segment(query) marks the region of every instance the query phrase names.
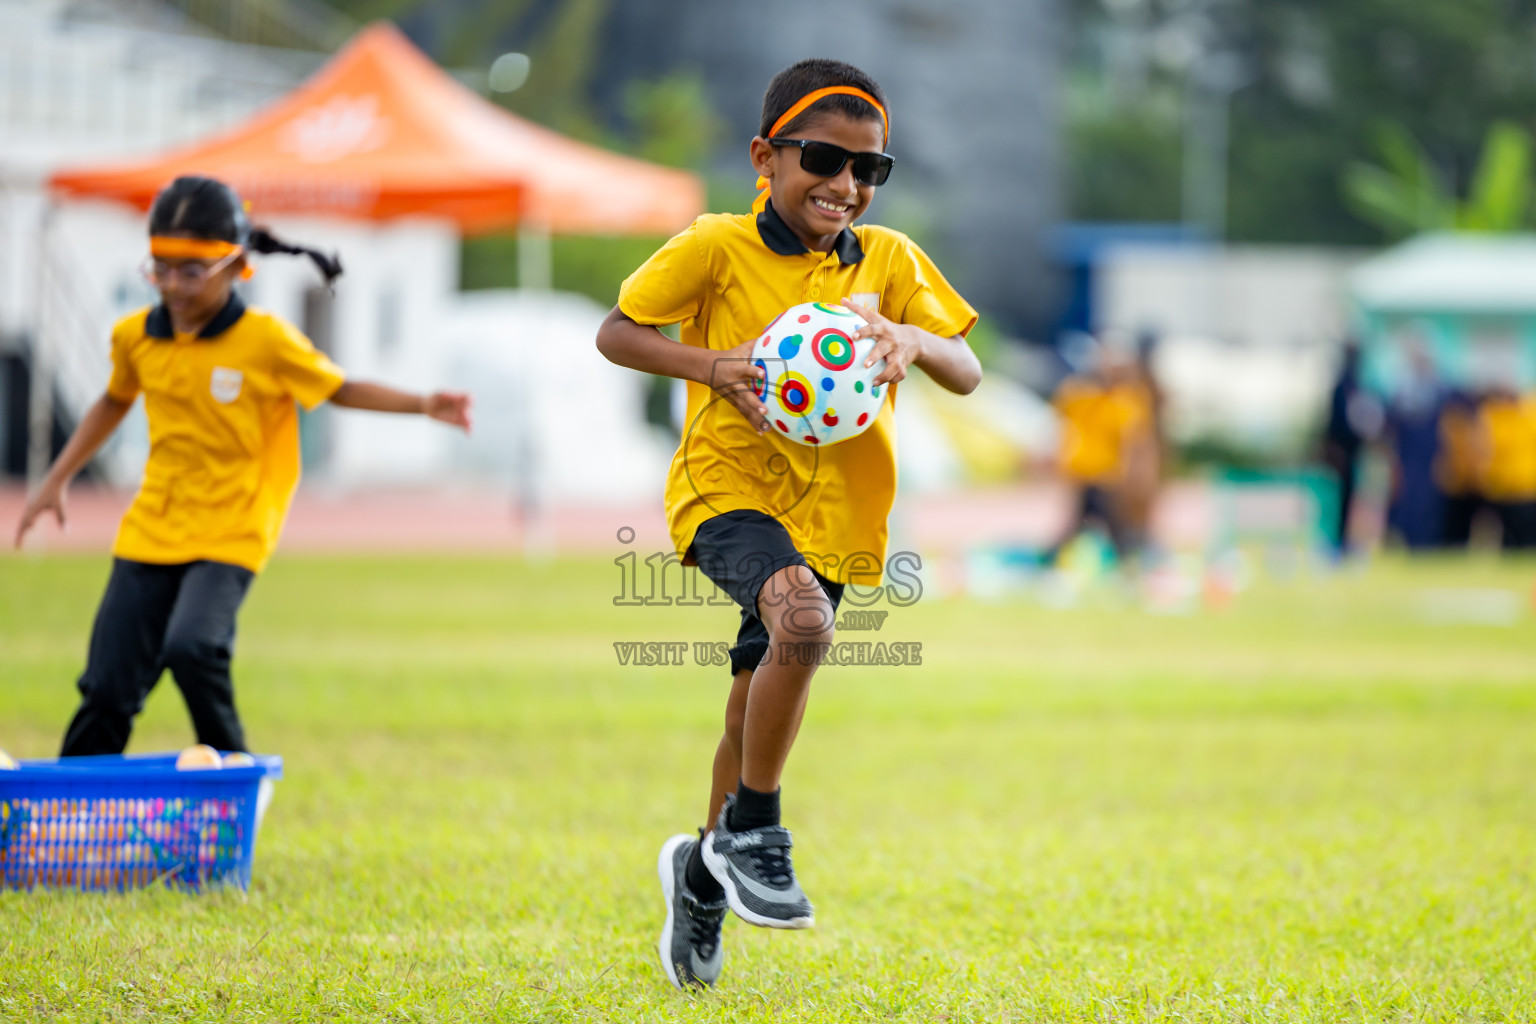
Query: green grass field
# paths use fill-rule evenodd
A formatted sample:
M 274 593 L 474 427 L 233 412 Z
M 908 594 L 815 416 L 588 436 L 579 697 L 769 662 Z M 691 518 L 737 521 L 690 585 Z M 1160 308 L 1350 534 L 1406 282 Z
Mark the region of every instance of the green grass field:
M 930 599 L 892 612 L 878 638 L 922 642 L 923 667 L 824 669 L 784 785 L 800 877 L 818 907 L 814 932 L 770 933 L 728 920 L 726 973 L 716 991 L 684 996 L 668 987 L 654 954 L 662 913 L 654 856 L 666 836 L 700 823 L 727 680 L 724 669 L 619 667 L 614 641 L 728 639 L 733 609 L 614 608 L 619 570 L 602 560 L 530 565 L 498 558 L 370 559 L 281 556 L 257 585 L 243 615 L 236 680 L 252 744 L 285 757 L 287 769 L 260 840 L 252 893 L 0 893 L 0 1020 L 564 1020 L 1415 1021 L 1536 1020 L 1536 626 L 1433 625 L 1420 612 L 1459 601 L 1429 588 L 1494 587 L 1529 594 L 1536 565 L 1389 563 L 1331 579 L 1259 584 L 1226 611 L 1186 617 Z M 51 755 L 68 719 L 105 558 L 0 559 L 0 743 L 18 756 Z M 141 720 L 132 749 L 178 749 L 191 739 L 177 692 L 167 677 Z

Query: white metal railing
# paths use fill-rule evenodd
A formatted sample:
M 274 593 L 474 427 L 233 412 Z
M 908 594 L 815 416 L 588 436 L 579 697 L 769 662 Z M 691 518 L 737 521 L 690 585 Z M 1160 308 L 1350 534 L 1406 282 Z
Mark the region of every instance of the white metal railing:
M 104 390 L 111 372 L 110 339 L 111 317 L 92 294 L 82 287 L 83 277 L 74 266 L 75 260 L 52 223 L 56 211 L 49 209 L 41 226 L 35 274 L 35 318 L 29 346 L 31 380 L 29 420 L 28 479 L 35 484 L 46 473 L 51 454 L 52 425 L 61 411 L 67 424 L 76 425 Z M 112 481 L 120 484 L 129 473 L 120 456 L 120 431 L 102 447 L 95 461 Z
M 55 151 L 84 148 L 105 153 L 144 150 L 193 139 L 230 124 L 285 93 L 320 66 L 327 54 L 266 47 L 89 22 L 74 21 L 42 11 L 0 3 L 0 149 L 31 144 Z
M 355 21 L 319 0 L 161 0 L 227 39 L 235 42 L 300 49 L 332 50 L 357 32 L 360 27 Z

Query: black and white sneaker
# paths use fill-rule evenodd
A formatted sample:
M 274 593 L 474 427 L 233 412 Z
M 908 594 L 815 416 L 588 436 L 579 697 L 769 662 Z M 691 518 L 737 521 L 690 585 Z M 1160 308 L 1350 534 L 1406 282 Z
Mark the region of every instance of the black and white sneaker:
M 705 865 L 723 887 L 731 910 L 744 920 L 758 926 L 785 929 L 802 929 L 814 926 L 814 910 L 795 878 L 790 856 L 792 841 L 790 832 L 780 826 L 760 827 L 736 832 L 727 827 L 729 812 L 735 801 L 733 795 L 728 797 L 714 828 L 703 840 L 702 858 Z
M 710 903 L 703 903 L 687 888 L 686 867 L 697 837 L 680 834 L 669 839 L 662 848 L 658 860 L 658 872 L 667 908 L 667 913 L 658 948 L 668 979 L 678 988 L 712 985 L 720 975 L 723 963 L 721 931 L 727 904 L 723 898 Z

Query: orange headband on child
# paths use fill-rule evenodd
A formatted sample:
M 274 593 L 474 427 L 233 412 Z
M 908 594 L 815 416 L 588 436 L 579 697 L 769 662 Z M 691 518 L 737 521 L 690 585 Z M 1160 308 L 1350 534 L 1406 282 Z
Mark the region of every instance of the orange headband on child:
M 864 100 L 872 105 L 880 113 L 884 128 L 883 145 L 889 145 L 889 117 L 886 108 L 868 92 L 853 86 L 840 85 L 821 88 L 808 93 L 789 108 L 772 126 L 766 137 L 771 139 L 787 124 L 816 102 L 830 95 L 850 95 Z M 766 177 L 760 175 L 755 186 L 761 190 L 752 207 L 754 213 L 763 212 L 769 197 L 769 183 Z
M 245 247 L 239 244 L 217 239 L 199 239 L 163 236 L 150 236 L 150 252 L 152 257 L 166 259 L 200 259 L 214 261 L 221 260 L 244 251 Z M 240 274 L 244 280 L 254 275 L 254 268 L 247 265 Z
M 235 243 L 222 240 L 214 240 L 161 236 L 152 236 L 150 240 L 151 255 L 162 258 L 177 258 L 218 260 L 240 251 L 243 247 Z

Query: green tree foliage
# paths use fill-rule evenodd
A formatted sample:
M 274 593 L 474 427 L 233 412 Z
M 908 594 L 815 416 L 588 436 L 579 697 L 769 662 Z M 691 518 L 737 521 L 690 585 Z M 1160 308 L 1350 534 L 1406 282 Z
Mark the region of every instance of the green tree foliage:
M 633 152 L 642 158 L 670 166 L 702 170 L 722 138 L 725 126 L 710 104 L 703 78 L 695 72 L 678 71 L 656 80 L 630 82 L 625 90 L 624 105 L 630 127 Z
M 1169 164 L 1181 147 L 1179 118 L 1166 112 L 1181 107 L 1184 83 L 1201 54 L 1228 53 L 1242 63 L 1248 81 L 1231 96 L 1227 234 L 1235 240 L 1362 244 L 1401 233 L 1403 214 L 1492 231 L 1506 222 L 1526 193 L 1514 128 L 1531 126 L 1536 106 L 1536 0 L 1073 0 L 1069 10 L 1075 43 L 1066 119 L 1073 164 L 1068 183 L 1075 215 L 1155 220 L 1170 216 Z M 1405 136 L 1383 146 L 1383 123 Z M 1429 197 L 1451 201 L 1451 213 L 1436 209 Z M 1079 102 L 1085 91 L 1097 102 Z
M 1073 219 L 1091 221 L 1178 221 L 1180 214 L 1180 139 L 1177 118 L 1157 111 L 1129 120 L 1116 111 L 1103 111 L 1067 120 L 1067 192 Z
M 1422 146 L 1400 125 L 1383 126 L 1376 135 L 1380 163 L 1353 162 L 1345 168 L 1343 179 L 1345 195 L 1356 215 L 1380 228 L 1389 238 L 1403 237 L 1420 231 L 1450 229 L 1487 232 L 1509 232 L 1529 226 L 1532 206 L 1532 137 L 1517 123 L 1496 122 L 1488 131 L 1466 197 L 1458 198 L 1448 187 L 1444 177 Z

